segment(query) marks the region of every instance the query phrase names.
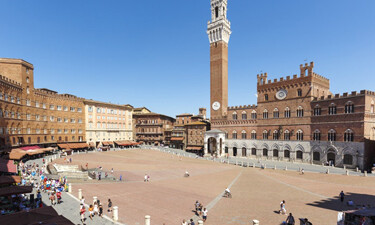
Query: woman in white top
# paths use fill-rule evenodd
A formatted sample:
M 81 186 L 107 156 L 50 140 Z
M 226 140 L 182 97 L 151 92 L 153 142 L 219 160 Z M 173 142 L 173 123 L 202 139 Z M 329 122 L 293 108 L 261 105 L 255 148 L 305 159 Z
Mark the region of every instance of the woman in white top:
M 183 225 L 188 225 L 188 224 L 185 219 L 184 219 L 182 223 L 180 224 Z

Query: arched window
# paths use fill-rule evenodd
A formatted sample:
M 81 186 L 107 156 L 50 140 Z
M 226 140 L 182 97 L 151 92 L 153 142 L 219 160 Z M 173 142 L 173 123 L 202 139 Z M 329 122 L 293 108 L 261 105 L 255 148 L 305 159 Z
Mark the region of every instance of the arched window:
M 246 139 L 247 137 L 246 131 L 244 129 L 241 133 L 242 137 L 242 139 Z
M 297 95 L 298 97 L 302 97 L 302 89 L 298 89 L 297 91 Z
M 285 130 L 284 135 L 284 140 L 290 140 L 290 134 L 289 130 Z
M 313 115 L 316 116 L 322 115 L 321 114 L 321 107 L 318 105 L 317 104 L 314 108 L 314 112 Z
M 333 103 L 331 103 L 328 109 L 328 113 L 329 115 L 333 115 L 337 114 L 337 108 L 335 104 Z
M 268 112 L 266 108 L 263 112 L 263 119 L 268 119 Z
M 278 140 L 279 138 L 279 134 L 278 130 L 274 130 L 273 135 L 273 140 Z
M 276 107 L 273 112 L 273 118 L 279 118 L 279 111 Z
M 328 131 L 328 141 L 336 141 L 336 131 L 333 129 L 332 129 Z
M 256 155 L 256 148 L 252 148 L 251 151 L 251 155 Z
M 320 161 L 320 153 L 318 152 L 313 152 L 313 160 L 316 161 Z
M 319 130 L 315 130 L 313 134 L 313 140 L 316 141 L 320 141 L 321 139 L 321 132 Z
M 266 140 L 268 139 L 268 132 L 269 131 L 265 130 L 263 132 L 263 139 Z
M 276 149 L 274 149 L 273 152 L 273 157 L 278 157 L 279 155 L 279 151 Z
M 257 113 L 254 109 L 251 114 L 251 118 L 253 119 L 257 119 Z
M 350 114 L 350 113 L 354 113 L 354 104 L 353 103 L 349 101 L 349 102 L 346 103 L 345 108 L 345 113 Z
M 353 163 L 353 156 L 348 154 L 345 154 L 344 157 L 343 164 L 348 165 L 352 165 Z
M 347 129 L 344 134 L 344 141 L 347 142 L 353 142 L 354 140 L 354 134 L 352 130 L 351 129 Z
M 263 151 L 263 156 L 268 156 L 268 149 L 264 148 Z
M 288 150 L 284 150 L 284 158 L 290 158 L 290 151 Z
M 251 133 L 251 139 L 253 139 L 253 140 L 257 138 L 256 132 L 254 129 Z
M 297 133 L 296 137 L 298 141 L 299 140 L 302 141 L 303 139 L 303 131 L 302 130 L 298 130 Z
M 268 99 L 268 94 L 265 94 L 264 97 L 265 97 L 265 101 L 268 101 L 269 97 Z
M 237 120 L 237 112 L 233 112 L 232 117 L 233 120 Z
M 299 150 L 299 151 L 296 152 L 296 158 L 299 159 L 303 159 L 303 152 Z
M 303 109 L 300 105 L 297 110 L 297 117 L 303 117 L 304 113 Z
M 234 130 L 232 133 L 232 139 L 237 139 L 237 131 Z
M 287 107 L 286 106 L 284 113 L 284 117 L 286 118 L 290 118 L 291 113 L 290 115 L 290 109 Z
M 247 115 L 245 111 L 243 111 L 242 114 L 242 120 L 247 120 Z

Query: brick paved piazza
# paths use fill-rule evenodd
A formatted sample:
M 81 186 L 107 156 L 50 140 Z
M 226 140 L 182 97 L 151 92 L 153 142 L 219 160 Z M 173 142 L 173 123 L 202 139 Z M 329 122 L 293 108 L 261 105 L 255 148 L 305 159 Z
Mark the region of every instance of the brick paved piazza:
M 81 188 L 87 203 L 95 195 L 104 203 L 109 197 L 119 208 L 120 222 L 130 225 L 144 224 L 144 215 L 151 215 L 151 224 L 170 225 L 180 224 L 183 219 L 190 219 L 193 215 L 193 204 L 197 200 L 210 207 L 206 224 L 214 225 L 227 224 L 250 224 L 251 219 L 258 219 L 264 225 L 280 224 L 287 217 L 274 212 L 279 209 L 280 200 L 285 200 L 288 213 L 292 212 L 296 218 L 307 217 L 314 225 L 336 224 L 337 210 L 349 209 L 336 198 L 342 189 L 347 195 L 346 199 L 354 200 L 356 204 L 375 204 L 375 179 L 371 177 L 366 177 L 311 173 L 300 175 L 294 171 L 288 171 L 241 167 L 192 158 L 184 158 L 180 160 L 177 156 L 152 150 L 138 150 L 116 151 L 76 155 L 72 156 L 73 163 L 84 165 L 88 163 L 90 167 L 102 166 L 106 172 L 113 168 L 117 177 L 122 174 L 125 181 L 121 182 L 101 182 L 91 181 L 73 184 L 73 194 L 77 197 L 77 189 Z M 226 187 L 233 182 L 231 189 L 233 195 L 233 199 L 218 198 Z M 148 183 L 143 183 L 144 173 L 150 174 L 152 180 Z M 186 169 L 191 173 L 190 179 L 182 177 Z

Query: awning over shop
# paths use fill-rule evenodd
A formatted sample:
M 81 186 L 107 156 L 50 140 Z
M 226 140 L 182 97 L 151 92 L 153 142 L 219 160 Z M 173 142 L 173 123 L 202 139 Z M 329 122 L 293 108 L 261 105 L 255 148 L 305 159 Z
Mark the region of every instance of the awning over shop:
M 0 188 L 0 196 L 5 196 L 21 194 L 27 193 L 31 193 L 33 188 L 32 186 L 8 186 L 10 187 L 6 187 Z
M 10 153 L 9 154 L 9 159 L 19 160 L 25 156 L 26 154 L 27 156 L 27 152 L 23 150 L 19 149 L 12 149 Z
M 65 144 L 58 144 L 58 146 L 62 149 L 80 149 L 87 148 L 89 145 L 86 143 L 69 143 Z
M 0 185 L 11 184 L 16 183 L 20 183 L 21 181 L 21 177 L 19 176 L 0 176 Z
M 40 149 L 40 147 L 38 146 L 27 146 L 25 147 L 21 147 L 20 149 L 28 151 L 29 150 Z
M 10 160 L 0 159 L 0 172 L 6 172 L 13 173 L 17 173 L 17 166 L 15 165 L 13 160 Z
M 116 144 L 120 146 L 133 146 L 138 145 L 141 143 L 130 141 L 115 141 Z
M 171 141 L 183 141 L 184 139 L 184 137 L 173 137 L 172 136 Z
M 102 142 L 102 145 L 105 146 L 113 145 L 113 142 L 111 141 L 107 142 Z
M 197 146 L 187 146 L 186 149 L 187 150 L 199 151 L 203 149 L 203 147 Z
M 58 214 L 52 207 L 53 206 L 47 206 L 35 209 L 34 209 L 27 211 L 23 211 L 7 215 L 5 215 L 1 216 L 1 224 L 23 225 L 49 224 L 64 225 L 74 225 L 74 223 L 73 223 L 64 217 Z

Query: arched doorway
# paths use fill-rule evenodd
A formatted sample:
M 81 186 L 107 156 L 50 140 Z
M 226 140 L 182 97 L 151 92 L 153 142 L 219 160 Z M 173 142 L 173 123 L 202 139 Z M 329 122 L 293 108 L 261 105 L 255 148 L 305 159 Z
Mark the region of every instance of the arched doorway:
M 237 156 L 237 147 L 233 147 L 233 156 Z
M 264 148 L 263 151 L 263 156 L 266 156 L 267 158 L 268 154 L 268 149 Z
M 288 150 L 284 150 L 284 158 L 290 158 L 290 151 Z
M 278 157 L 279 155 L 279 151 L 276 149 L 274 149 L 273 152 L 273 157 Z
M 256 148 L 252 148 L 251 150 L 251 154 L 255 156 L 256 154 Z
M 213 155 L 217 153 L 217 142 L 215 138 L 211 137 L 208 140 L 208 154 Z
M 296 154 L 296 158 L 302 160 L 303 158 L 303 152 L 301 151 L 297 151 Z
M 246 157 L 246 148 L 244 146 L 242 149 L 242 156 Z
M 336 156 L 334 152 L 328 152 L 327 155 L 327 161 L 329 164 L 330 165 L 335 165 L 335 160 Z

